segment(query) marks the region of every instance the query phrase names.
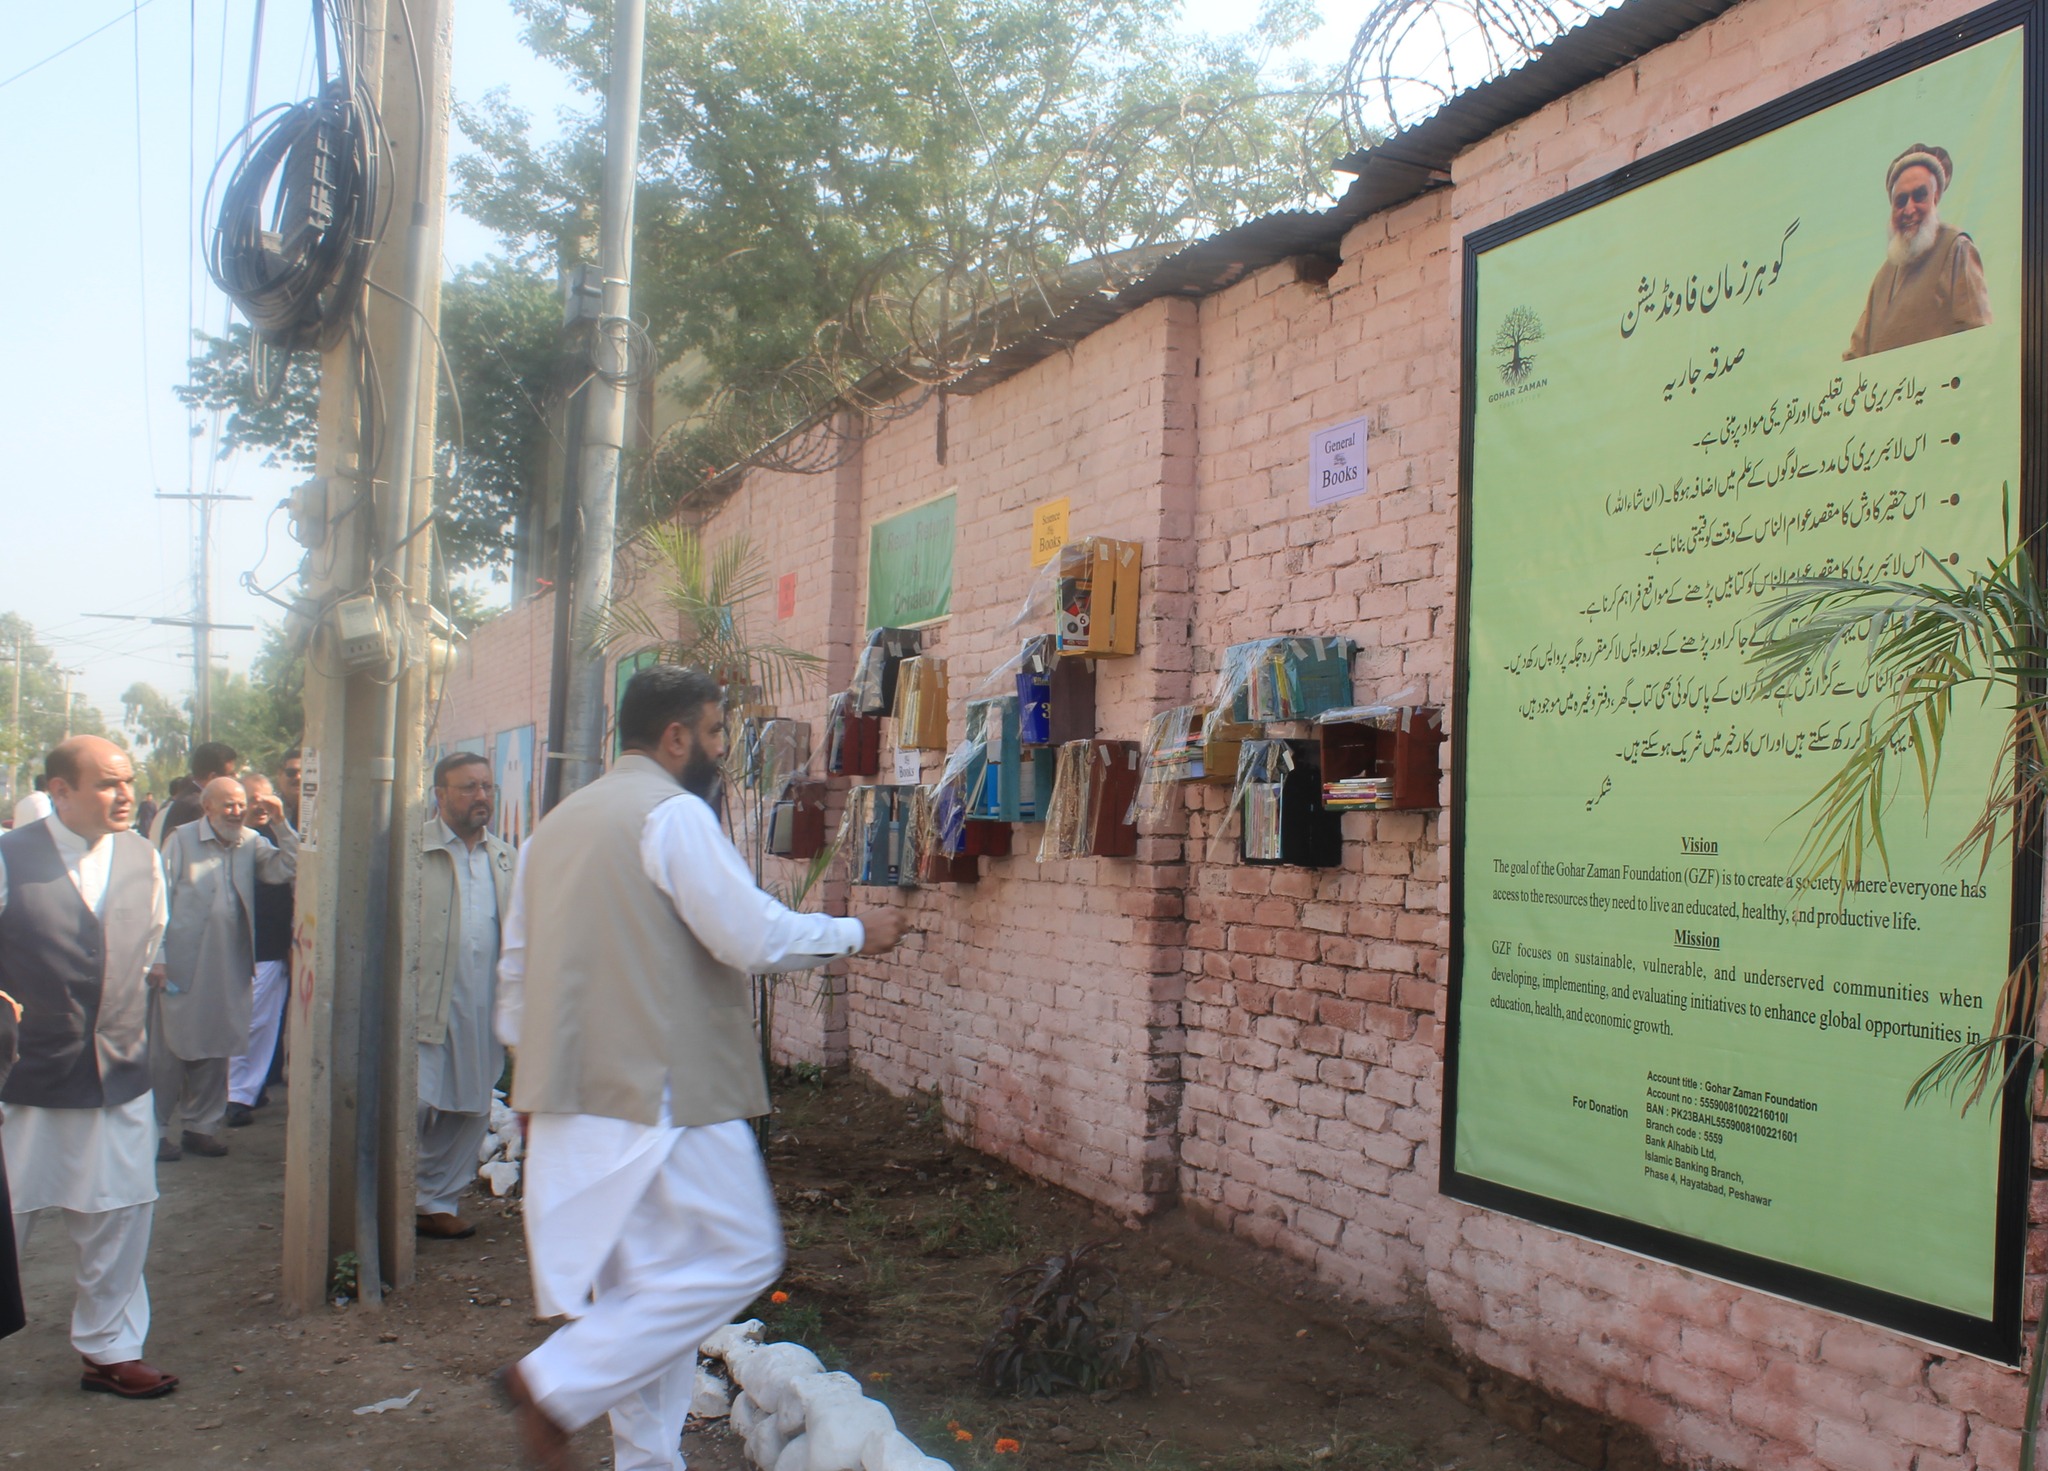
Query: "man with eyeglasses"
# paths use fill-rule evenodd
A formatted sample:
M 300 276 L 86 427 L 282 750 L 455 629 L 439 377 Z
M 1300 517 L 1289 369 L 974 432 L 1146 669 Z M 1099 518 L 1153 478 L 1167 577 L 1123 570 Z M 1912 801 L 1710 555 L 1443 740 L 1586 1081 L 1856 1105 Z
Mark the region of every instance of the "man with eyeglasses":
M 1940 219 L 1939 206 L 1953 178 L 1953 161 L 1945 148 L 1916 142 L 1890 163 L 1886 176 L 1890 232 L 1886 260 L 1877 272 L 1845 358 L 1849 360 L 1988 325 L 1992 318 L 1981 257 L 1969 235 Z
M 422 1237 L 449 1240 L 471 1237 L 476 1229 L 459 1215 L 460 1196 L 477 1175 L 479 1147 L 487 1131 L 493 1088 L 503 1068 L 504 1053 L 492 1030 L 502 919 L 509 911 L 514 868 L 514 850 L 490 831 L 496 795 L 489 762 L 479 754 L 459 751 L 438 762 L 433 773 L 437 813 L 426 820 L 422 836 L 420 973 L 417 1003 L 419 1133 L 415 1226 Z

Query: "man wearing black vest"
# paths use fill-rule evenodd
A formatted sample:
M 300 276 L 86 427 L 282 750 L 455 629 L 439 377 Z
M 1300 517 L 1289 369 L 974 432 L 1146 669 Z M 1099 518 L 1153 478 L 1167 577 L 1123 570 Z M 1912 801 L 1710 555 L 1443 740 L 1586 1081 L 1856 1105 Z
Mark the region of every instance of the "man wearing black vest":
M 149 1323 L 149 1299 L 143 1275 L 153 1218 L 156 1136 L 147 1044 L 145 979 L 169 919 L 165 882 L 155 850 L 130 829 L 134 811 L 133 770 L 126 753 L 102 738 L 82 735 L 62 742 L 45 759 L 54 816 L 0 837 L 0 989 L 20 1005 L 19 1061 L 0 1089 L 12 1222 L 17 1248 L 25 1248 L 38 1211 L 59 1211 L 78 1254 L 71 1342 L 84 1359 L 81 1388 L 132 1398 L 150 1398 L 175 1388 L 179 1380 L 141 1361 Z

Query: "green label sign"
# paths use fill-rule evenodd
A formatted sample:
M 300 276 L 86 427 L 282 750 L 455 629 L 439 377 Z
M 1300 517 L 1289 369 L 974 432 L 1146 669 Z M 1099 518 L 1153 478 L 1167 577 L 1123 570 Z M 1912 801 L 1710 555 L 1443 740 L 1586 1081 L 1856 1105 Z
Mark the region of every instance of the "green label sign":
M 867 628 L 912 626 L 948 616 L 952 589 L 956 498 L 949 494 L 875 523 L 870 532 L 867 614 Z
M 1981 567 L 2003 553 L 2002 487 L 2020 488 L 2023 37 L 1980 29 L 1973 45 L 1917 69 L 1879 57 L 1864 91 L 1775 127 L 1740 121 L 1728 146 L 1689 163 L 1651 159 L 1572 210 L 1496 227 L 1467 242 L 1468 526 L 1452 1056 L 1445 1187 L 1451 1193 L 1986 1352 L 2011 1353 L 2018 1278 L 1999 1279 L 2001 1119 L 1940 1104 L 1903 1107 L 1910 1084 L 1941 1054 L 1996 1029 L 1991 1003 L 2007 973 L 2014 907 L 2010 869 L 1948 860 L 1985 798 L 2004 721 L 1995 707 L 1957 710 L 1934 811 L 1923 823 L 1914 784 L 1891 807 L 1888 869 L 1872 855 L 1854 892 L 1799 887 L 1802 806 L 1837 769 L 1878 700 L 1855 653 L 1828 675 L 1764 699 L 1746 657 L 1760 608 L 1789 578 L 1835 574 L 1923 580 Z M 1918 144 L 1927 161 L 1886 177 Z

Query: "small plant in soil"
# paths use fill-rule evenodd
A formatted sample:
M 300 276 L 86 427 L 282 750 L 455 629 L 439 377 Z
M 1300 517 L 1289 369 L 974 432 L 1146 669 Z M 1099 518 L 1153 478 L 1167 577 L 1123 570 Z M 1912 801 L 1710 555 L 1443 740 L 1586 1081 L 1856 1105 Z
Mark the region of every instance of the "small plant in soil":
M 1129 1390 L 1148 1392 L 1173 1374 L 1169 1349 L 1155 1331 L 1169 1313 L 1149 1311 L 1122 1287 L 1116 1270 L 1104 1258 L 1105 1242 L 1080 1245 L 1026 1265 L 1002 1279 L 1012 1293 L 977 1359 L 977 1372 L 983 1385 L 991 1391 L 1040 1397 L 1067 1391 Z
M 976 1200 L 949 1194 L 922 1224 L 919 1237 L 921 1249 L 927 1254 L 956 1249 L 971 1255 L 993 1255 L 1013 1251 L 1021 1242 L 1022 1232 L 1009 1199 L 1000 1193 L 989 1193 Z
M 337 1303 L 354 1300 L 358 1294 L 359 1261 L 357 1254 L 351 1251 L 342 1253 L 335 1257 L 330 1269 L 329 1297 Z

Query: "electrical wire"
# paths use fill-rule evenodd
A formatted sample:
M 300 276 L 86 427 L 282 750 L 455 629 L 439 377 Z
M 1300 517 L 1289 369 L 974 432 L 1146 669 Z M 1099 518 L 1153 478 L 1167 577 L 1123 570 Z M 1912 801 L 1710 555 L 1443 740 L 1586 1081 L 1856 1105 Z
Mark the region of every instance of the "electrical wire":
M 350 38 L 326 0 L 315 0 L 318 89 L 311 99 L 272 107 L 251 120 L 218 159 L 207 189 L 207 213 L 215 221 L 206 252 L 209 275 L 250 323 L 252 376 L 258 399 L 271 402 L 283 384 L 283 359 L 299 349 L 330 349 L 357 324 L 370 255 L 381 234 L 379 175 L 388 143 L 355 67 Z M 331 75 L 326 41 L 330 24 L 336 41 Z
M 129 11 L 118 15 L 91 31 L 0 81 L 0 89 L 7 87 L 31 74 L 124 21 L 132 19 L 140 10 L 153 2 L 153 0 L 136 0 Z
M 134 123 L 136 155 L 135 191 L 138 304 L 138 321 L 141 351 L 142 416 L 151 482 L 157 482 L 158 476 L 150 397 L 147 270 L 144 201 L 144 156 L 142 121 L 140 22 L 135 19 L 133 30 Z M 137 15 L 141 6 L 137 5 L 128 13 L 131 19 Z

